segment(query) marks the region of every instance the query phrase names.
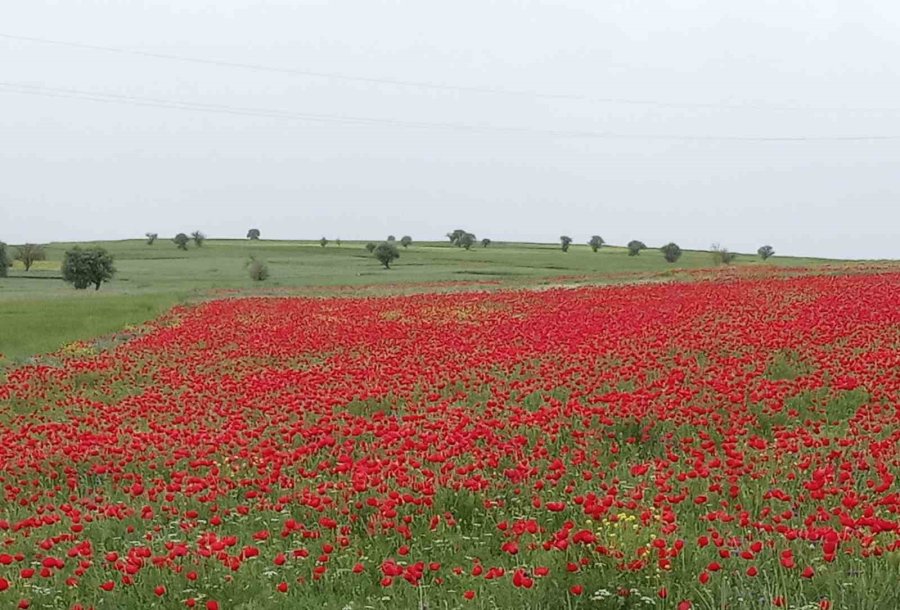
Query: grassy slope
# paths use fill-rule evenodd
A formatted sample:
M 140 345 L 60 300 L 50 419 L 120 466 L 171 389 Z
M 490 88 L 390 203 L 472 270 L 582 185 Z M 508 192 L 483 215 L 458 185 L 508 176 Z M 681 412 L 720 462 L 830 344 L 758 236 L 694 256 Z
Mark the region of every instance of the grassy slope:
M 368 288 L 377 292 L 395 292 L 416 284 L 438 282 L 500 282 L 507 286 L 547 284 L 571 276 L 594 282 L 647 278 L 660 273 L 711 266 L 709 252 L 686 252 L 676 265 L 668 265 L 657 251 L 649 250 L 637 257 L 628 257 L 626 249 L 605 247 L 595 254 L 585 245 L 573 245 L 568 253 L 562 253 L 557 245 L 535 244 L 499 244 L 467 251 L 451 247 L 446 242 L 416 244 L 404 251 L 392 270 L 384 271 L 359 242 L 345 242 L 340 248 L 332 244 L 324 248 L 313 242 L 209 240 L 200 248 L 191 247 L 187 252 L 177 250 L 170 241 L 161 241 L 150 247 L 140 240 L 99 243 L 115 255 L 118 275 L 99 291 L 76 291 L 59 280 L 59 263 L 65 250 L 74 244 L 51 244 L 46 248 L 49 260 L 37 263 L 28 274 L 16 263 L 8 278 L 0 278 L 0 353 L 13 362 L 33 354 L 54 350 L 71 341 L 95 337 L 153 318 L 177 303 L 207 296 L 212 290 L 227 289 L 248 293 L 273 290 L 301 293 L 344 286 Z M 272 278 L 263 285 L 251 282 L 244 266 L 251 255 L 267 262 Z M 829 262 L 815 259 L 773 258 L 769 263 L 787 266 L 809 266 Z M 737 258 L 737 265 L 760 265 L 758 258 L 748 255 Z

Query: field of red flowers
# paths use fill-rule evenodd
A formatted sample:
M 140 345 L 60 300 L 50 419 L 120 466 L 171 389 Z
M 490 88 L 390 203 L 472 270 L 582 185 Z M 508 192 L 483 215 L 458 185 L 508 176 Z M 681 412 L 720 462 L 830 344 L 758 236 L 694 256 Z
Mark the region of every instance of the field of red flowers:
M 431 608 L 781 608 L 894 610 L 900 603 L 900 274 L 880 273 L 590 288 L 359 298 L 253 298 L 216 301 L 175 311 L 140 335 L 107 350 L 75 345 L 47 360 L 11 371 L 0 388 L 0 608 Z

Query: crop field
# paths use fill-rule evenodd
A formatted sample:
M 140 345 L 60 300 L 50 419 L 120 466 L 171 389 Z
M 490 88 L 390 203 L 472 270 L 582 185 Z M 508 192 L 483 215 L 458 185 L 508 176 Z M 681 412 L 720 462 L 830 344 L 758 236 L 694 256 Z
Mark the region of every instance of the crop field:
M 900 272 L 884 271 L 849 275 L 734 275 L 723 279 L 614 286 L 338 298 L 278 296 L 215 300 L 178 308 L 148 324 L 108 339 L 105 346 L 83 341 L 9 371 L 0 387 L 0 538 L 0 608 L 196 608 L 203 609 L 314 608 L 734 609 L 891 610 L 900 606 Z

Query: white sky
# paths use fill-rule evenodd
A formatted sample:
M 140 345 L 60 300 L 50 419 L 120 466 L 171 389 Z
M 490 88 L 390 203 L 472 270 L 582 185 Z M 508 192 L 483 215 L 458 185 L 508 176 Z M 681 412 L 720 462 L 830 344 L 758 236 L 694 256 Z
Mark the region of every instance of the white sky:
M 376 238 L 391 233 L 435 240 L 457 226 L 496 240 L 553 241 L 565 233 L 582 242 L 595 232 L 614 244 L 640 238 L 651 246 L 673 240 L 685 247 L 705 248 L 713 241 L 742 252 L 770 242 L 779 253 L 863 258 L 900 257 L 900 140 L 771 142 L 560 137 L 547 130 L 644 135 L 771 137 L 900 136 L 900 4 L 889 0 L 687 0 L 653 1 L 321 0 L 166 0 L 1 0 L 0 34 L 43 38 L 289 69 L 448 85 L 570 95 L 578 99 L 411 87 L 206 65 L 0 38 L 0 82 L 277 111 L 486 126 L 477 131 L 318 122 L 123 105 L 14 93 L 0 87 L 0 240 L 10 242 L 141 237 L 147 230 L 167 235 L 199 228 L 214 237 L 243 237 L 253 225 L 267 238 Z M 589 98 L 613 98 L 690 104 L 686 106 L 611 103 Z

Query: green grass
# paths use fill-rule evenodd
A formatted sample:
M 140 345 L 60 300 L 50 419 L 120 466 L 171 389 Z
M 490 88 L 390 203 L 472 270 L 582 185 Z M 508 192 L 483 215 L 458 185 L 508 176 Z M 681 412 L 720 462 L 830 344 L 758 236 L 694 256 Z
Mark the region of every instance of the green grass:
M 317 242 L 226 240 L 207 240 L 202 247 L 181 251 L 165 239 L 151 246 L 140 240 L 80 244 L 81 246 L 102 245 L 114 255 L 118 272 L 114 280 L 99 291 L 76 291 L 60 280 L 59 264 L 66 249 L 76 244 L 56 242 L 45 247 L 48 260 L 37 263 L 27 274 L 18 262 L 9 272 L 9 278 L 0 278 L 0 350 L 7 362 L 17 362 L 31 355 L 54 350 L 72 341 L 88 339 L 154 318 L 176 303 L 210 297 L 222 289 L 248 295 L 263 292 L 322 294 L 346 286 L 377 294 L 422 289 L 422 284 L 465 282 L 516 287 L 576 282 L 602 283 L 679 277 L 680 272 L 713 266 L 709 252 L 686 251 L 676 264 L 667 264 L 656 249 L 631 258 L 624 248 L 604 247 L 594 254 L 587 245 L 574 245 L 564 254 L 556 244 L 526 244 L 496 243 L 487 248 L 475 247 L 469 252 L 442 242 L 416 244 L 401 251 L 401 258 L 387 271 L 364 249 L 364 242 L 347 242 L 322 248 Z M 267 263 L 272 277 L 264 283 L 250 281 L 245 265 L 251 255 Z M 775 257 L 767 263 L 776 266 L 815 266 L 831 260 Z M 734 266 L 762 266 L 757 256 L 741 255 Z

